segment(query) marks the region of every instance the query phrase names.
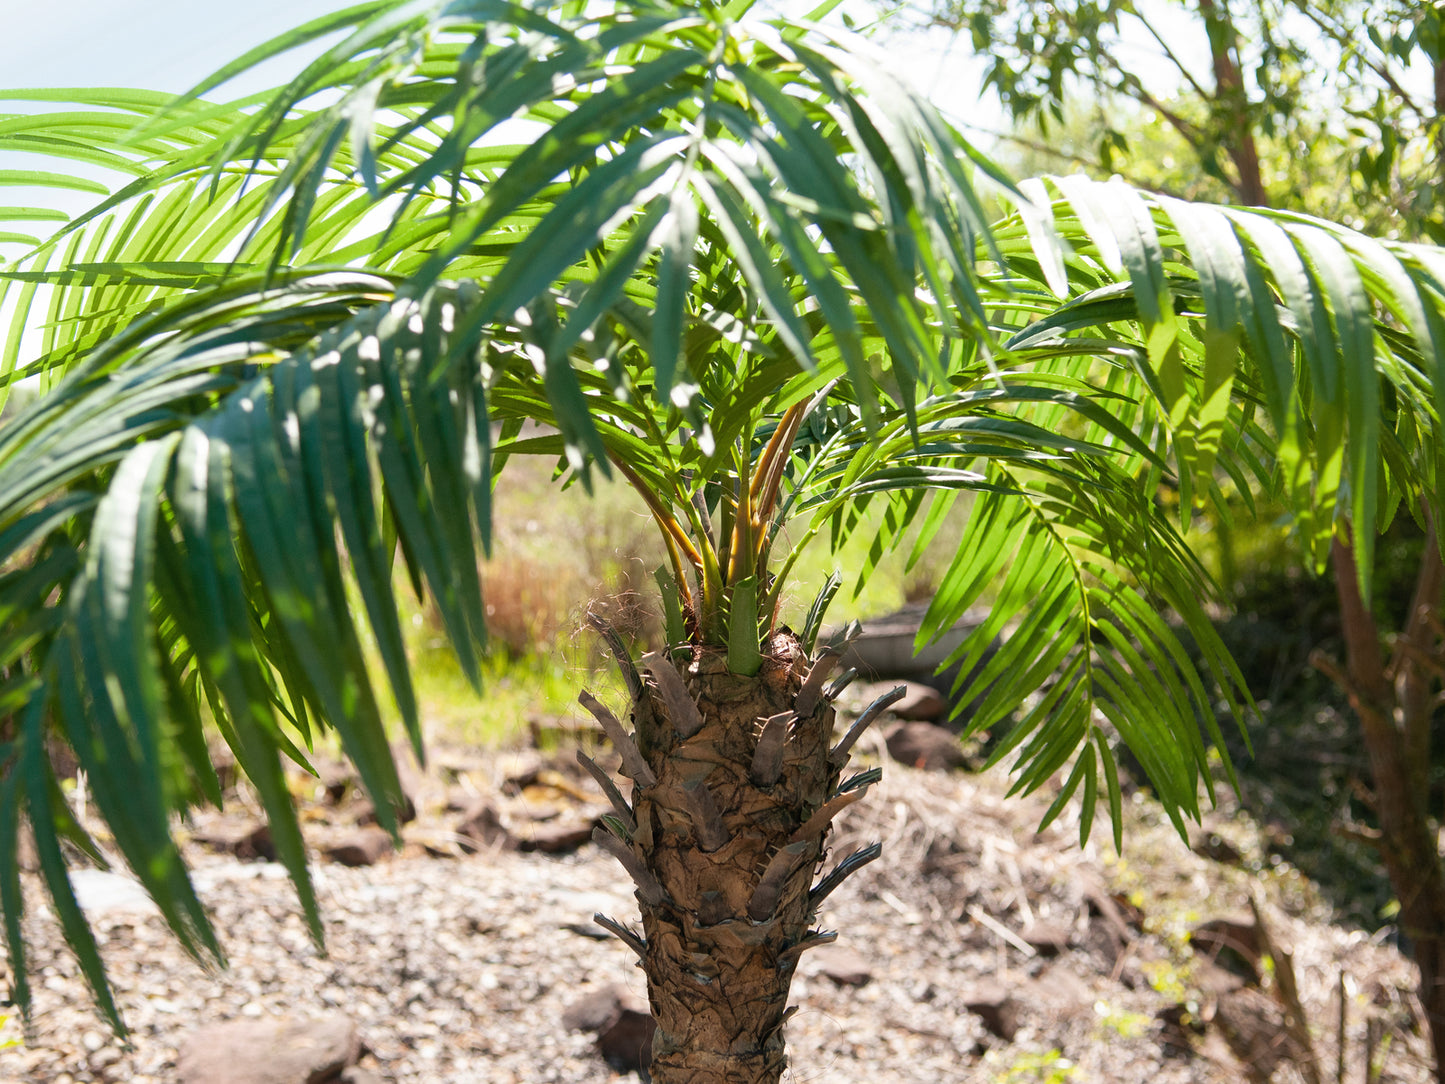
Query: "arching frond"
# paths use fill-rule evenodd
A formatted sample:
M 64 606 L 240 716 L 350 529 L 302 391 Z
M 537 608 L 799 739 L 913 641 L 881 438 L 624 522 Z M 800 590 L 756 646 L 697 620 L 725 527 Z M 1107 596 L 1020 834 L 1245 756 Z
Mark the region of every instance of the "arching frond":
M 176 104 L 131 92 L 68 94 L 106 120 L 103 139 L 77 139 L 92 114 L 63 110 L 27 115 L 20 130 L 0 130 L 0 151 L 63 145 L 94 168 L 139 176 L 17 261 L 10 279 L 51 286 L 44 369 L 53 373 L 167 289 L 192 288 L 214 275 L 217 256 L 260 267 L 339 261 L 405 276 L 415 293 L 446 277 L 481 281 L 484 293 L 463 338 L 474 339 L 565 282 L 579 295 L 552 349 L 563 353 L 588 331 L 599 313 L 630 293 L 649 311 L 654 394 L 665 399 L 688 378 L 685 336 L 699 315 L 688 283 L 726 263 L 738 293 L 725 308 L 732 317 L 763 325 L 766 339 L 810 371 L 839 360 L 860 390 L 872 387 L 869 357 L 883 356 L 904 382 L 941 374 L 933 331 L 980 326 L 984 317 L 972 261 L 988 226 L 972 179 L 980 163 L 1007 192 L 1007 179 L 955 136 L 878 58 L 845 46 L 848 36 L 820 27 L 785 29 L 686 8 L 608 6 L 538 8 L 448 2 L 358 6 L 279 38 L 237 64 L 255 63 L 326 33 L 345 35 L 283 89 L 222 108 L 193 97 Z M 817 341 L 820 322 L 830 327 L 826 356 Z M 203 91 L 240 69 L 225 69 Z
M 1195 205 L 1138 192 L 1116 181 L 1104 184 L 1070 176 L 1053 179 L 1052 225 L 1071 249 L 1069 272 L 1099 286 L 1021 331 L 1010 344 L 1059 349 L 1088 331 L 1123 336 L 1174 442 L 1183 510 L 1207 496 L 1218 456 L 1239 428 L 1228 419 L 1231 398 L 1259 404 L 1273 480 L 1291 507 L 1307 550 L 1322 569 L 1339 519 L 1349 519 L 1367 578 L 1374 538 L 1403 502 L 1412 510 L 1435 491 L 1445 333 L 1444 263 L 1437 248 L 1375 240 L 1340 226 L 1298 214 Z M 1036 266 L 1051 250 L 1031 246 L 1021 226 L 999 237 L 1007 257 L 1029 256 L 1009 266 L 1042 285 Z
M 478 365 L 450 364 L 446 330 L 477 301 L 474 288 L 436 289 L 415 300 L 394 298 L 389 282 L 374 277 L 330 275 L 259 293 L 235 291 L 175 305 L 115 341 L 0 430 L 0 561 L 8 571 L 1 662 L 21 726 L 7 737 L 15 800 L 34 824 L 53 822 L 57 791 L 43 748 L 49 723 L 75 752 L 119 852 L 158 901 L 170 925 L 194 953 L 219 951 L 170 837 L 170 815 L 198 798 L 219 799 L 204 733 L 214 725 L 258 790 L 281 858 L 300 888 L 314 934 L 320 935 L 302 841 L 277 753 L 304 765 L 316 722 L 334 729 L 372 794 L 399 800 L 399 784 L 348 600 L 348 581 L 359 597 L 404 719 L 420 754 L 420 731 L 392 591 L 392 536 L 435 598 L 455 648 L 475 680 L 474 646 L 484 633 L 473 543 L 489 503 L 487 396 Z M 58 904 L 72 897 L 62 863 L 45 862 L 42 870 Z M 78 945 L 102 994 L 92 947 Z M 379 821 L 395 828 L 390 801 L 380 800 Z

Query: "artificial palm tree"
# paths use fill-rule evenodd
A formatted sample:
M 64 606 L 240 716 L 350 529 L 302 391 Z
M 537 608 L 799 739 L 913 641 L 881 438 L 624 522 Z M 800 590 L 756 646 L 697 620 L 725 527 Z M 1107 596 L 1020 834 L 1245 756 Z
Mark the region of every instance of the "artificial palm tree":
M 882 526 L 863 576 L 911 525 L 920 551 L 950 516 L 967 522 L 921 635 L 938 633 L 983 599 L 991 617 L 955 655 L 966 673 L 999 635 L 1005 644 L 978 672 L 980 727 L 1017 715 L 995 759 L 1014 754 L 1020 790 L 1065 777 L 1050 817 L 1079 794 L 1086 838 L 1101 787 L 1119 833 L 1116 740 L 1136 752 L 1177 824 L 1197 814 L 1218 698 L 1242 716 L 1249 696 L 1207 621 L 1212 584 L 1180 536 L 1198 502 L 1284 480 L 1316 543 L 1344 506 L 1369 535 L 1383 494 L 1420 492 L 1433 443 L 1435 375 L 1418 364 L 1442 315 L 1433 251 L 1390 248 L 1327 225 L 1155 201 L 1123 186 L 1068 179 L 1017 189 L 849 36 L 809 22 L 751 20 L 747 5 L 386 3 L 351 8 L 261 48 L 178 102 L 135 91 L 14 92 L 65 104 L 0 120 L 0 148 L 73 158 L 133 177 L 0 270 L 10 321 L 3 380 L 38 379 L 45 388 L 0 429 L 0 895 L 18 1000 L 26 1000 L 15 838 L 22 813 L 32 825 L 46 886 L 103 1008 L 121 1025 L 66 873 L 61 838 L 99 855 L 70 815 L 45 753 L 56 740 L 73 749 L 119 851 L 192 952 L 221 955 L 168 831 L 172 813 L 220 797 L 206 736 L 218 731 L 256 786 L 317 937 L 320 928 L 280 757 L 302 763 L 318 728 L 334 728 L 388 824 L 398 785 L 349 592 L 355 591 L 418 756 L 422 741 L 392 594 L 396 559 L 431 597 L 468 672 L 485 629 L 475 554 L 489 543 L 491 482 L 513 456 L 547 455 L 567 480 L 616 471 L 645 499 L 671 556 L 659 574 L 668 640 L 635 664 L 613 636 L 632 723 L 583 694 L 620 751 L 630 795 L 593 768 L 614 809 L 598 838 L 636 882 L 642 930 L 604 919 L 642 957 L 658 1027 L 652 1071 L 658 1081 L 768 1081 L 781 1075 L 788 982 L 800 953 L 832 936 L 811 928 L 821 899 L 877 849 L 827 861 L 828 825 L 877 775 L 842 776 L 850 746 L 887 699 L 835 736 L 833 653 L 816 642 L 827 590 L 797 632 L 781 623 L 780 604 L 797 551 L 818 535 L 837 543 L 872 505 Z M 286 88 L 236 104 L 203 98 L 240 68 L 326 35 L 332 43 Z M 990 225 L 978 183 L 1016 209 Z M 1201 648 L 1202 676 L 1166 615 L 1175 615 Z M 1379 459 L 1384 417 L 1405 451 Z

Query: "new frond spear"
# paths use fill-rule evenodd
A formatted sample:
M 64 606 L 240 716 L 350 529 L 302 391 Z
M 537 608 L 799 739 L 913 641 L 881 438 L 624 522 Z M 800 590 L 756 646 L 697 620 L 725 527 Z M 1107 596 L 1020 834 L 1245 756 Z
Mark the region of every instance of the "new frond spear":
M 546 454 L 579 479 L 616 471 L 646 502 L 670 553 L 659 575 L 669 639 L 636 663 L 604 627 L 630 697 L 625 712 L 582 694 L 620 752 L 628 788 L 588 765 L 613 808 L 597 838 L 635 882 L 643 929 L 603 919 L 642 958 L 658 1023 L 651 1075 L 660 1082 L 776 1082 L 783 1070 L 787 988 L 801 952 L 832 937 L 814 925 L 825 896 L 879 852 L 828 855 L 829 825 L 877 776 L 844 774 L 849 749 L 890 701 L 880 698 L 844 736 L 834 735 L 835 653 L 815 641 L 832 584 L 796 633 L 781 607 L 798 548 L 819 537 L 836 544 L 872 509 L 883 514 L 863 575 L 916 524 L 915 555 L 956 515 L 965 527 L 921 634 L 935 636 L 985 600 L 991 617 L 954 655 L 967 673 L 995 637 L 1005 642 L 979 672 L 979 726 L 1017 718 L 1004 744 L 1024 791 L 1065 773 L 1058 809 L 1081 794 L 1085 839 L 1101 791 L 1119 833 L 1116 741 L 1131 746 L 1177 825 L 1197 814 L 1217 698 L 1244 712 L 1249 696 L 1208 622 L 1209 579 L 1179 536 L 1191 499 L 1271 479 L 1277 445 L 1310 455 L 1288 344 L 1303 341 L 1289 262 L 1234 229 L 1264 237 L 1266 219 L 1208 212 L 1191 232 L 1177 207 L 1067 179 L 990 228 L 976 183 L 1019 201 L 1018 191 L 857 42 L 820 24 L 754 19 L 747 6 L 369 2 L 310 24 L 247 56 L 176 104 L 128 91 L 45 93 L 51 107 L 0 127 L 0 152 L 48 147 L 133 178 L 0 270 L 9 330 L 0 380 L 41 373 L 52 386 L 0 428 L 0 891 L 17 1001 L 27 1004 L 15 838 L 22 812 L 33 825 L 45 884 L 104 1010 L 122 1026 L 66 871 L 60 840 L 92 846 L 68 811 L 44 751 L 55 740 L 75 751 L 115 845 L 193 953 L 220 955 L 168 830 L 173 813 L 221 797 L 206 745 L 214 727 L 256 787 L 316 935 L 321 930 L 280 756 L 302 763 L 318 728 L 333 729 L 388 823 L 398 781 L 361 645 L 368 630 L 418 754 L 422 739 L 392 592 L 395 564 L 432 596 L 467 671 L 485 631 L 476 550 L 489 544 L 491 482 L 515 455 Z M 239 105 L 206 100 L 235 71 L 324 37 L 326 50 L 287 86 Z M 1338 324 L 1347 301 L 1367 315 L 1396 285 L 1339 267 L 1316 295 Z M 1431 322 L 1440 319 L 1430 252 L 1401 264 Z M 1164 613 L 1179 615 L 1206 660 L 1200 675 Z M 1327 524 L 1343 482 L 1307 489 Z M 94 108 L 134 115 L 134 130 L 85 123 Z M 1368 434 L 1373 401 L 1350 418 L 1350 441 Z M 1380 462 L 1350 443 L 1349 478 Z M 1408 344 L 1380 337 L 1403 373 Z M 1341 247 L 1347 230 L 1307 239 Z

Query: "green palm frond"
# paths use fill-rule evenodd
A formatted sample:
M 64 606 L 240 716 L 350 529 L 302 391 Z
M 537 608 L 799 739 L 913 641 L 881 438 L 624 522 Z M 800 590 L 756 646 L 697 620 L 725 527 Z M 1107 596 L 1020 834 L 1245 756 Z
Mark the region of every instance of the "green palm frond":
M 864 412 L 880 415 L 879 357 L 903 387 L 940 376 L 937 330 L 959 337 L 983 320 L 972 259 L 986 227 L 971 178 L 980 161 L 879 64 L 849 54 L 830 31 L 797 32 L 680 9 L 448 3 L 364 5 L 297 30 L 241 60 L 235 70 L 327 33 L 341 40 L 280 92 L 225 104 L 121 91 L 13 92 L 49 107 L 0 124 L 0 149 L 73 160 L 117 181 L 104 198 L 0 270 L 9 322 L 3 380 L 42 375 L 47 391 L 0 431 L 0 559 L 11 572 L 4 668 L 27 726 L 8 735 L 12 800 L 35 820 L 58 824 L 64 806 L 40 752 L 45 733 L 59 733 L 91 775 L 100 816 L 185 945 L 200 956 L 219 952 L 168 833 L 169 816 L 192 801 L 219 798 L 204 735 L 218 730 L 256 786 L 315 932 L 315 904 L 277 754 L 304 763 L 317 726 L 333 726 L 388 823 L 397 783 L 347 591 L 357 593 L 413 741 L 420 739 L 391 586 L 392 545 L 430 592 L 468 672 L 484 627 L 474 551 L 488 539 L 490 478 L 511 454 L 558 454 L 579 474 L 616 462 L 673 528 L 679 586 L 698 573 L 695 628 L 732 636 L 742 659 L 757 621 L 757 568 L 720 555 L 695 498 L 720 467 L 747 472 L 766 444 L 760 421 L 848 375 Z M 81 923 L 66 930 L 107 1008 L 103 974 Z M 63 863 L 45 863 L 46 882 L 63 915 L 71 896 Z M 522 420 L 555 426 L 556 437 L 508 438 Z M 65 192 L 75 183 L 42 168 L 22 179 Z M 121 780 L 139 780 L 147 800 L 127 804 Z
M 1059 348 L 1091 327 L 1111 337 L 1123 329 L 1141 378 L 1147 384 L 1174 443 L 1183 510 L 1208 494 L 1217 457 L 1240 427 L 1229 419 L 1231 398 L 1258 406 L 1271 467 L 1316 567 L 1323 568 L 1338 519 L 1349 519 L 1360 553 L 1360 574 L 1367 578 L 1374 538 L 1403 502 L 1412 510 L 1435 487 L 1445 335 L 1440 249 L 1370 239 L 1347 228 L 1298 214 L 1193 205 L 1137 192 L 1117 181 L 1103 184 L 1074 177 L 1049 179 L 1057 195 L 1050 220 L 1070 249 L 1069 270 L 1101 285 L 1093 294 L 1072 301 L 1015 337 L 1015 343 Z M 1030 245 L 1021 226 L 999 236 L 1008 255 L 1029 253 L 1029 263 L 1010 265 L 1042 285 L 1036 266 L 1049 254 Z
M 841 431 L 823 448 L 800 508 L 813 511 L 813 531 L 848 526 L 860 502 L 876 496 L 891 502 L 859 577 L 917 526 L 915 561 L 947 516 L 966 518 L 953 558 L 940 577 L 919 633 L 919 646 L 942 636 L 983 604 L 989 614 L 941 666 L 958 672 L 957 703 L 976 702 L 969 728 L 984 731 L 1018 714 L 992 761 L 1016 754 L 1017 788 L 1031 792 L 1072 761 L 1068 796 L 1083 782 L 1086 796 L 1098 794 L 1098 771 L 1111 778 L 1115 733 L 1139 756 L 1172 816 L 1198 816 L 1199 785 L 1211 786 L 1202 734 L 1219 741 L 1213 703 L 1221 695 L 1241 722 L 1253 707 L 1242 678 L 1215 635 L 1201 601 L 1218 596 L 1209 576 L 1181 540 L 1159 495 L 1165 466 L 1150 442 L 1159 421 L 1146 407 L 1143 384 L 1122 368 L 1111 392 L 1099 340 L 1090 340 L 1095 391 L 1088 395 L 1078 355 L 1063 349 L 1052 367 L 1036 356 L 1009 369 L 956 374 L 959 390 L 920 402 L 916 439 L 899 417 L 894 433 L 870 434 L 860 426 Z M 1186 636 L 1196 643 L 1207 670 L 1202 679 L 1185 644 Z M 1120 827 L 1116 788 L 1106 786 L 1116 833 Z M 1094 802 L 1088 801 L 1082 830 L 1090 827 Z M 1136 398 L 1123 394 L 1132 381 Z
M 0 268 L 0 389 L 39 376 L 44 392 L 0 427 L 0 897 L 20 1003 L 26 998 L 13 851 L 22 810 L 35 826 L 44 880 L 103 1007 L 114 1014 L 93 942 L 74 902 L 58 840 L 85 847 L 43 753 L 52 736 L 75 749 L 115 843 L 185 945 L 201 957 L 220 952 L 168 833 L 173 813 L 219 795 L 206 737 L 219 732 L 256 785 L 315 932 L 320 930 L 280 756 L 303 763 L 318 728 L 334 728 L 388 825 L 398 780 L 360 644 L 370 637 L 417 750 L 421 739 L 391 583 L 397 557 L 432 597 L 468 673 L 485 630 L 476 556 L 489 542 L 491 481 L 515 455 L 551 456 L 570 479 L 616 468 L 645 498 L 672 554 L 670 630 L 724 648 L 741 671 L 755 664 L 797 549 L 777 553 L 789 517 L 836 543 L 872 502 L 886 511 L 861 576 L 914 529 L 914 557 L 956 516 L 965 527 L 920 635 L 935 637 L 985 601 L 991 615 L 950 660 L 974 675 L 980 728 L 1018 717 L 1002 746 L 1025 790 L 1065 773 L 1057 810 L 1081 793 L 1086 837 L 1101 791 L 1119 829 L 1116 736 L 1140 758 L 1175 820 L 1197 815 L 1219 698 L 1244 719 L 1249 695 L 1208 621 L 1214 586 L 1181 538 L 1198 509 L 1261 489 L 1283 494 L 1317 563 L 1344 519 L 1360 543 L 1438 484 L 1443 255 L 1295 216 L 1192 205 L 1070 177 L 1013 186 L 859 43 L 824 27 L 755 20 L 747 7 L 387 1 L 329 15 L 261 47 L 178 101 L 133 91 L 6 92 L 52 108 L 0 118 L 0 150 L 26 153 L 35 169 L 0 171 L 0 181 L 102 197 L 47 236 L 55 210 L 0 209 L 0 227 L 40 238 Z M 284 88 L 235 103 L 202 98 L 251 65 L 324 37 L 333 43 Z M 984 176 L 1018 209 L 991 226 L 977 191 Z M 115 184 L 69 179 L 54 160 L 79 161 Z
M 453 365 L 443 325 L 477 301 L 474 288 L 436 289 L 415 300 L 393 298 L 390 283 L 374 277 L 330 275 L 247 296 L 207 297 L 210 307 L 180 303 L 96 357 L 0 430 L 0 519 L 7 584 L 4 673 L 34 676 L 15 691 L 25 723 L 10 745 L 20 765 L 16 798 L 34 823 L 51 823 L 54 782 L 41 758 L 47 719 L 75 752 L 119 851 L 156 899 L 185 946 L 199 954 L 219 951 L 169 835 L 170 815 L 198 797 L 218 798 L 204 738 L 208 717 L 257 788 L 283 860 L 296 880 L 315 935 L 320 935 L 301 837 L 277 756 L 278 750 L 304 766 L 315 720 L 332 727 L 377 802 L 380 822 L 392 829 L 399 784 L 348 600 L 347 579 L 360 597 L 395 697 L 419 754 L 420 732 L 392 590 L 391 532 L 436 599 L 458 653 L 475 680 L 474 646 L 484 634 L 473 542 L 489 501 L 487 410 L 475 365 Z M 45 878 L 57 901 L 68 896 L 63 866 L 46 864 Z M 75 495 L 50 505 L 45 497 L 70 490 Z
M 808 369 L 827 364 L 816 343 L 819 318 L 831 326 L 829 347 L 861 389 L 869 386 L 867 357 L 881 348 L 907 381 L 938 371 L 931 324 L 958 329 L 983 320 L 972 267 L 976 241 L 988 231 L 971 176 L 983 162 L 880 62 L 845 50 L 833 32 L 790 33 L 761 21 L 728 22 L 690 9 L 644 8 L 529 10 L 501 3 L 450 4 L 363 5 L 281 37 L 246 60 L 250 64 L 328 32 L 347 35 L 284 89 L 222 111 L 195 98 L 174 105 L 137 94 L 87 95 L 84 103 L 142 114 L 139 135 L 108 112 L 114 134 L 74 151 L 94 166 L 143 174 L 18 264 L 38 274 L 53 251 L 72 273 L 76 263 L 130 285 L 82 307 L 124 318 L 153 295 L 136 292 L 153 264 L 188 264 L 234 247 L 235 259 L 271 267 L 339 260 L 404 275 L 417 291 L 445 276 L 488 282 L 470 332 L 511 316 L 562 281 L 588 286 L 557 348 L 565 350 L 625 288 L 646 290 L 656 395 L 671 394 L 692 312 L 685 285 L 723 247 L 743 292 L 728 308 L 766 322 L 767 336 Z M 58 112 L 29 116 L 26 127 L 71 140 L 89 115 Z M 81 318 L 73 273 L 50 306 L 48 322 L 68 328 Z M 0 149 L 32 149 L 21 134 L 0 133 Z M 54 330 L 46 353 L 84 333 Z
M 960 505 L 923 517 L 920 490 L 973 490 L 963 536 L 924 619 L 920 647 L 986 602 L 989 616 L 945 662 L 963 674 L 960 701 L 978 700 L 972 728 L 987 729 L 1018 715 L 993 760 L 1013 756 L 1018 787 L 1032 790 L 1065 769 L 1064 794 L 1096 795 L 1114 770 L 1103 718 L 1139 758 L 1172 815 L 1198 815 L 1198 786 L 1209 781 L 1201 733 L 1217 743 L 1216 700 L 1242 721 L 1254 710 L 1242 678 L 1212 629 L 1207 604 L 1222 597 L 1179 536 L 1201 505 L 1229 518 L 1229 499 L 1263 491 L 1285 499 L 1307 551 L 1321 568 L 1341 520 L 1350 524 L 1366 589 L 1373 538 L 1400 507 L 1438 506 L 1438 346 L 1445 316 L 1439 250 L 1374 241 L 1339 226 L 1300 216 L 1193 205 L 1076 177 L 1048 179 L 1057 197 L 1046 217 L 1037 208 L 999 224 L 995 233 L 1007 295 L 991 315 L 1000 348 L 987 367 L 967 358 L 950 375 L 955 391 L 920 404 L 917 440 L 857 435 L 833 448 L 834 466 L 818 476 L 838 486 L 819 502 L 836 531 L 857 522 L 855 499 L 875 492 L 896 494 L 861 574 L 918 522 L 923 539 Z M 1060 281 L 1075 291 L 1058 303 Z

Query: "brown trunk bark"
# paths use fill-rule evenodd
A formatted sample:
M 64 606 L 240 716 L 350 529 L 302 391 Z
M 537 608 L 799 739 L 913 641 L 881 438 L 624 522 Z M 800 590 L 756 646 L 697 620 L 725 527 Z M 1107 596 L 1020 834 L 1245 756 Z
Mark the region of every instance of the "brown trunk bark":
M 1445 124 L 1441 124 L 1445 116 L 1445 56 L 1434 65 L 1433 80 L 1433 99 L 1435 115 L 1433 119 L 1435 134 L 1435 146 L 1437 158 L 1437 179 L 1445 183 Z
M 780 633 L 767 644 L 762 668 L 754 677 L 731 674 L 723 651 L 696 647 L 685 664 L 654 654 L 643 659 L 648 678 L 627 681 L 634 691 L 633 736 L 622 735 L 624 773 L 633 778 L 633 802 L 618 804 L 617 833 L 597 840 L 620 858 L 636 882 L 644 938 L 621 932 L 642 958 L 656 1029 L 650 1073 L 658 1084 L 767 1084 L 778 1081 L 786 1065 L 783 1032 L 790 981 L 802 950 L 832 939 L 809 929 L 822 897 L 840 878 L 831 876 L 814 888 L 832 816 L 867 787 L 838 791 L 845 750 L 831 750 L 834 711 L 821 686 L 834 657 L 809 660 L 798 638 Z M 617 742 L 618 724 L 589 703 Z
M 1436 1078 L 1445 1083 L 1445 881 L 1436 830 L 1428 814 L 1428 763 L 1433 696 L 1429 695 L 1431 660 L 1440 658 L 1433 618 L 1438 611 L 1445 572 L 1433 530 L 1428 534 L 1412 603 L 1392 661 L 1386 661 L 1376 624 L 1359 591 L 1353 549 L 1338 538 L 1331 551 L 1346 647 L 1346 673 L 1337 675 L 1360 722 L 1371 767 L 1374 807 L 1379 823 L 1378 849 L 1400 904 L 1400 929 L 1407 938 L 1420 973 L 1419 994 L 1434 1055 Z
M 1262 178 L 1259 158 L 1248 110 L 1248 101 L 1237 57 L 1237 33 L 1227 10 L 1213 0 L 1200 0 L 1200 10 L 1210 42 L 1212 67 L 1215 79 L 1215 96 L 1211 106 L 1219 113 L 1223 128 L 1222 143 L 1235 168 L 1237 179 L 1234 188 L 1243 204 L 1253 206 L 1267 206 L 1269 201 Z

